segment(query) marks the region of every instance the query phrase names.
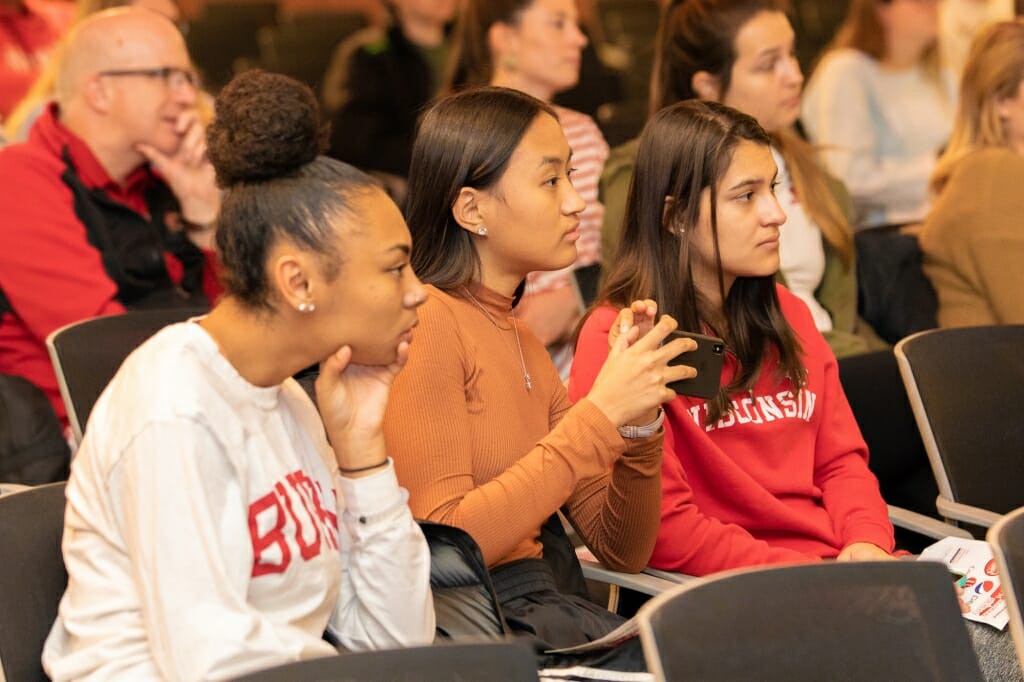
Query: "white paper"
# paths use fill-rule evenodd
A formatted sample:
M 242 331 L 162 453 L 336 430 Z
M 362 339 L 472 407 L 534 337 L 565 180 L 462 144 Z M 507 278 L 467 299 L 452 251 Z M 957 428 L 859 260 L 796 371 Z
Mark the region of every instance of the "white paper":
M 938 561 L 947 565 L 951 571 L 964 576 L 958 583 L 963 589 L 962 601 L 971 609 L 962 615 L 969 620 L 990 625 L 1004 631 L 1009 620 L 1005 599 L 996 563 L 990 546 L 984 541 L 947 537 L 923 550 L 918 559 Z
M 563 680 L 567 679 L 574 680 L 597 680 L 607 682 L 655 682 L 654 674 L 644 672 L 633 672 L 613 671 L 581 666 L 576 666 L 569 668 L 547 668 L 539 671 L 539 680 Z

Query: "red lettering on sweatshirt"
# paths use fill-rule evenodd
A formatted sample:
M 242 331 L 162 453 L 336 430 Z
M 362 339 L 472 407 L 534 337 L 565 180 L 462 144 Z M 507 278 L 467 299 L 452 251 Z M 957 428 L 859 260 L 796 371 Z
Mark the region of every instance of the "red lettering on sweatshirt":
M 253 577 L 268 574 L 281 573 L 285 571 L 290 562 L 291 553 L 284 535 L 283 530 L 286 521 L 281 504 L 275 494 L 271 492 L 256 500 L 249 508 L 249 528 L 253 547 L 254 557 L 252 573 Z M 273 510 L 275 522 L 273 526 L 267 533 L 260 535 L 259 531 L 258 516 Z M 279 556 L 275 558 L 269 550 L 274 547 L 278 548 Z
M 296 554 L 307 562 L 320 554 L 325 543 L 330 550 L 338 549 L 337 526 L 337 515 L 323 507 L 320 486 L 301 470 L 290 473 L 275 483 L 272 490 L 252 503 L 249 508 L 249 530 L 254 554 L 252 577 L 285 572 Z M 269 529 L 261 531 L 261 518 L 263 529 L 270 525 Z

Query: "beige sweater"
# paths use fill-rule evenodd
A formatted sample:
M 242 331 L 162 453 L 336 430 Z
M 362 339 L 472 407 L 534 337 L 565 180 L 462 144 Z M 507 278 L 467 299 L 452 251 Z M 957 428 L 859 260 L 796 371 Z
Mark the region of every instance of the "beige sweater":
M 428 301 L 422 306 L 408 362 L 396 380 L 385 421 L 385 437 L 401 484 L 410 491 L 409 504 L 415 516 L 460 527 L 469 532 L 480 546 L 488 567 L 543 554 L 538 538 L 541 524 L 564 505 L 568 518 L 595 555 L 615 570 L 639 571 L 647 564 L 656 537 L 660 511 L 661 434 L 627 443 L 603 413 L 586 398 L 572 406 L 544 347 L 523 325 L 518 326 L 523 358 L 532 380 L 532 390 L 527 390 L 511 318 L 511 299 L 481 287 L 472 292 L 489 317 L 470 299 L 454 297 L 430 286 Z
M 1024 323 L 1024 157 L 1006 148 L 990 148 L 973 152 L 959 162 L 934 204 L 920 236 L 925 272 L 935 287 L 939 302 L 938 319 L 940 326 L 945 327 Z

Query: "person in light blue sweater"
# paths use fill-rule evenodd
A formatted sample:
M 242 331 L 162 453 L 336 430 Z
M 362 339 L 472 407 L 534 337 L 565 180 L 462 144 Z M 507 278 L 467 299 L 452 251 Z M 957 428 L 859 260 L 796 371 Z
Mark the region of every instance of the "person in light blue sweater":
M 938 2 L 934 0 L 853 0 L 843 25 L 813 73 L 805 91 L 801 112 L 803 126 L 813 142 L 824 148 L 824 158 L 832 173 L 846 184 L 854 203 L 858 230 L 886 225 L 920 223 L 929 209 L 928 181 L 939 153 L 949 138 L 955 106 L 955 78 L 940 67 L 937 45 L 938 25 Z

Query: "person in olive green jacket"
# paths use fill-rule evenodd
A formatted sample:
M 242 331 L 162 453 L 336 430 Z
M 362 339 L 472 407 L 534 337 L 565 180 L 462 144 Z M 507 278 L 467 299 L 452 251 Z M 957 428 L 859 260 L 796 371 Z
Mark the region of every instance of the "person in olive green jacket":
M 854 247 L 849 218 L 849 199 L 841 184 L 826 174 L 814 149 L 791 129 L 798 116 L 803 77 L 794 53 L 794 33 L 777 0 L 696 0 L 670 4 L 663 11 L 656 46 L 650 105 L 651 114 L 676 101 L 693 98 L 717 101 L 752 115 L 772 137 L 772 152 L 779 170 L 776 191 L 787 218 L 781 235 L 779 280 L 808 306 L 817 325 L 838 357 L 885 349 L 886 345 L 857 314 L 857 289 Z M 638 145 L 635 139 L 612 150 L 599 185 L 606 212 L 602 232 L 602 250 L 609 262 L 615 254 Z

